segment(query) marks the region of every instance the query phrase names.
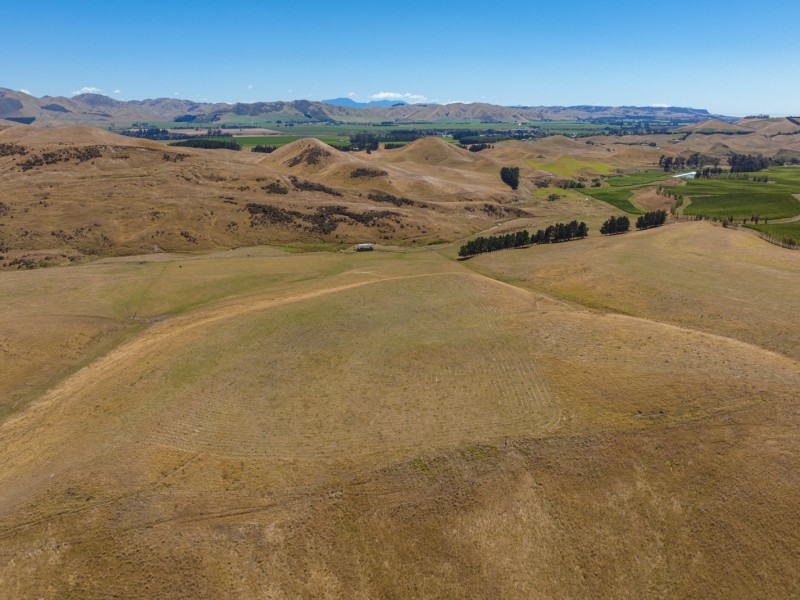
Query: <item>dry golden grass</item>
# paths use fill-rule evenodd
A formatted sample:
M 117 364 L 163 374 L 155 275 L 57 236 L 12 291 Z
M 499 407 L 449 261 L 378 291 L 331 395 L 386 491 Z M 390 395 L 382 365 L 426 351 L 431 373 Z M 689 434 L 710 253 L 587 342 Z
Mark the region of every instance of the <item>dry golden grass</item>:
M 0 231 L 1 267 L 30 267 L 79 262 L 87 257 L 122 255 L 156 251 L 205 251 L 267 243 L 350 244 L 363 241 L 420 244 L 442 239 L 457 239 L 509 217 L 505 205 L 521 199 L 500 182 L 496 164 L 483 173 L 410 162 L 384 167 L 388 175 L 376 178 L 352 178 L 354 169 L 367 167 L 384 169 L 381 160 L 368 160 L 335 150 L 314 140 L 295 142 L 268 156 L 230 151 L 207 151 L 172 147 L 82 127 L 49 130 L 20 126 L 0 132 L 0 143 L 22 147 L 27 154 L 0 157 L 0 177 L 3 227 Z M 278 214 L 261 218 L 253 217 L 246 207 L 252 203 L 278 208 Z M 411 199 L 411 203 L 394 203 L 369 197 L 376 192 Z M 22 170 L 26 162 L 60 152 L 54 160 Z M 309 161 L 308 148 L 319 148 L 326 154 L 321 162 Z M 82 160 L 77 153 L 95 148 L 101 155 Z M 298 189 L 291 177 L 301 184 L 322 184 L 320 189 Z M 333 217 L 318 213 L 332 208 L 338 212 Z M 484 211 L 486 204 L 497 210 Z
M 742 293 L 797 292 L 792 258 L 752 237 L 691 223 L 639 234 L 498 253 L 461 264 L 429 251 L 298 255 L 255 249 L 192 257 L 174 255 L 110 260 L 90 265 L 0 275 L 4 315 L 22 326 L 8 338 L 7 347 L 48 366 L 35 396 L 7 411 L 0 429 L 0 595 L 7 597 L 278 598 L 470 597 L 549 598 L 598 597 L 788 597 L 800 592 L 795 575 L 798 534 L 798 362 L 779 345 L 766 350 L 720 327 L 701 327 L 667 300 L 652 302 L 660 280 L 697 307 L 702 299 L 691 278 L 653 268 L 663 250 L 707 279 L 736 263 L 753 280 Z M 585 269 L 584 278 L 598 288 L 603 257 L 617 277 L 602 298 L 647 308 L 649 319 L 579 307 L 567 265 Z M 96 337 L 87 344 L 84 329 L 62 327 L 60 345 L 49 344 L 43 313 L 84 320 Z M 750 304 L 729 297 L 719 304 L 737 322 L 755 318 Z M 753 328 L 773 329 L 781 315 L 765 313 Z M 31 369 L 14 371 L 5 385 L 23 385 Z M 727 261 L 708 255 L 712 244 L 726 244 Z M 469 265 L 522 285 L 514 286 L 477 274 Z M 522 287 L 538 287 L 570 301 L 553 299 Z
M 250 200 L 302 211 L 336 202 L 358 211 L 389 208 L 403 215 L 387 242 L 456 238 L 482 229 L 492 234 L 578 219 L 587 221 L 593 233 L 583 241 L 499 252 L 457 263 L 457 244 L 404 250 L 387 246 L 372 253 L 303 253 L 257 246 L 209 253 L 122 256 L 63 268 L 0 272 L 0 597 L 5 598 L 788 598 L 800 595 L 796 572 L 800 541 L 800 443 L 798 439 L 800 256 L 743 233 L 692 222 L 605 238 L 595 232 L 616 209 L 573 190 L 551 203 L 530 179 L 548 175 L 525 164 L 544 162 L 590 174 L 593 161 L 615 170 L 653 163 L 654 148 L 553 137 L 534 143 L 504 143 L 475 155 L 433 139 L 370 155 L 327 154 L 318 162 L 294 161 L 319 143 L 303 142 L 267 156 L 189 150 L 183 162 L 164 161 L 160 144 L 124 140 L 88 129 L 54 133 L 12 127 L 13 136 L 36 150 L 104 144 L 110 154 L 79 164 L 59 163 L 21 174 L 3 157 L 0 178 L 12 209 L 0 233 L 14 253 L 123 254 L 142 248 L 211 249 L 265 241 L 284 242 L 291 251 L 335 240 L 283 227 L 250 228 L 241 208 Z M 255 178 L 288 183 L 291 174 L 344 190 L 341 198 L 315 192 L 268 196 Z M 366 196 L 378 191 L 427 202 L 429 208 L 377 204 Z M 522 188 L 513 194 L 497 178 L 499 165 L 521 166 Z M 341 240 L 367 235 L 370 229 L 346 224 L 333 233 Z M 112 241 L 71 233 L 88 222 Z M 384 169 L 387 175 L 353 180 L 354 168 Z M 640 194 L 636 202 L 649 209 L 659 199 Z M 191 225 L 196 244 L 177 234 Z M 241 223 L 238 231 L 219 226 L 230 219 Z
M 482 256 L 469 263 L 482 272 L 592 308 L 653 319 L 738 339 L 800 359 L 800 339 L 794 323 L 800 307 L 800 298 L 796 292 L 800 265 L 800 254 L 777 248 L 747 233 L 729 230 L 704 222 L 684 222 L 657 229 L 608 237 L 598 236 L 576 243 Z

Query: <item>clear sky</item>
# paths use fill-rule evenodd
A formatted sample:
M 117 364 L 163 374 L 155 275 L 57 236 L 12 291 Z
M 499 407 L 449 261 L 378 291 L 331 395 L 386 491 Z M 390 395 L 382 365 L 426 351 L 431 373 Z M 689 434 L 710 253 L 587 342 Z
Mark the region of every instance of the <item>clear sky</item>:
M 360 102 L 379 97 L 434 102 L 467 101 L 531 105 L 667 105 L 705 108 L 719 114 L 800 114 L 800 47 L 796 3 L 787 0 L 674 2 L 592 1 L 587 0 L 475 2 L 425 2 L 416 0 L 318 1 L 89 0 L 71 1 L 2 2 L 2 51 L 0 55 L 0 87 L 25 90 L 35 95 L 71 95 L 85 89 L 126 100 L 173 96 L 188 99 L 226 102 L 332 98 L 349 95 Z

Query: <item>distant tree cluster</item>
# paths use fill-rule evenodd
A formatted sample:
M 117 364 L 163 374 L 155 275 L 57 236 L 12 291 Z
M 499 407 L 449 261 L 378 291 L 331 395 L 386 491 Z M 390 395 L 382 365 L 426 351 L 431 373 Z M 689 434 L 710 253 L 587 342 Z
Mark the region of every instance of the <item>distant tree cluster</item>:
M 573 221 L 569 223 L 558 223 L 539 230 L 533 236 L 526 230 L 497 236 L 479 237 L 469 241 L 459 249 L 459 256 L 464 257 L 511 248 L 518 248 L 536 244 L 553 243 L 585 238 L 588 234 L 588 226 L 583 222 Z
M 731 153 L 728 157 L 731 173 L 744 172 L 754 172 L 763 170 L 770 166 L 772 162 L 769 158 L 759 155 Z
M 279 148 L 276 146 L 261 145 L 257 145 L 252 148 L 252 152 L 263 153 L 272 153 Z
M 663 172 L 670 172 L 676 170 L 683 170 L 686 166 L 686 158 L 679 156 L 673 157 L 662 155 L 661 154 L 658 165 L 663 168 Z
M 556 186 L 562 189 L 567 189 L 586 188 L 585 183 L 574 179 L 569 179 L 567 180 L 563 180 L 556 183 Z
M 610 235 L 628 232 L 630 228 L 630 222 L 628 216 L 621 216 L 619 217 L 611 216 L 608 220 L 604 222 L 600 229 L 600 233 L 606 235 Z
M 480 237 L 470 240 L 459 249 L 459 256 L 464 257 L 511 248 L 517 248 L 527 246 L 531 244 L 531 238 L 530 234 L 526 229 L 519 232 L 496 236 Z
M 407 143 L 385 143 L 383 149 L 388 150 L 396 149 L 404 147 Z
M 588 234 L 588 227 L 586 223 L 574 220 L 568 223 L 558 223 L 548 226 L 545 230 L 539 229 L 531 240 L 533 244 L 551 243 L 575 240 L 585 238 Z
M 657 211 L 648 212 L 638 218 L 636 222 L 636 228 L 640 230 L 661 226 L 666 222 L 667 213 L 663 210 L 655 210 Z
M 514 190 L 518 189 L 519 183 L 519 167 L 501 167 L 500 174 L 501 180 Z
M 141 138 L 155 140 L 177 140 L 188 139 L 190 136 L 186 134 L 171 133 L 166 129 L 151 127 L 126 130 L 119 133 L 128 137 Z
M 414 129 L 402 129 L 404 130 L 389 131 L 377 133 L 373 132 L 354 132 L 349 135 L 349 150 L 354 151 L 364 150 L 369 152 L 378 150 L 381 143 L 404 143 L 416 140 L 431 134 L 432 133 Z M 400 146 L 392 146 L 384 149 L 391 149 Z
M 350 146 L 351 150 L 360 150 L 373 151 L 378 150 L 382 137 L 380 134 L 365 132 L 361 132 L 350 134 Z
M 479 144 L 461 145 L 461 147 L 466 149 L 472 152 L 479 152 L 483 150 L 490 149 L 494 147 L 492 144 L 486 143 L 477 143 Z
M 720 167 L 717 166 L 713 167 L 707 167 L 703 169 L 698 170 L 695 175 L 695 179 L 711 179 L 722 174 L 724 170 Z
M 236 141 L 232 140 L 197 139 L 189 139 L 172 143 L 171 146 L 189 147 L 193 148 L 210 149 L 216 149 L 241 150 L 241 146 Z
M 708 165 L 718 166 L 721 162 L 718 158 L 702 154 L 696 151 L 687 158 L 685 163 L 687 167 L 698 168 Z

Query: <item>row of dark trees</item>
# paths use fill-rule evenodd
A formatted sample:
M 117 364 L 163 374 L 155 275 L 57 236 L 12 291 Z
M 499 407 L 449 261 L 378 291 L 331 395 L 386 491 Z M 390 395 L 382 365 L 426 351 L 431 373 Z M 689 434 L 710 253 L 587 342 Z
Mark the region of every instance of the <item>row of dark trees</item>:
M 520 172 L 518 167 L 502 167 L 500 171 L 500 176 L 502 181 L 511 187 L 512 190 L 516 190 L 519 185 L 519 172 Z
M 588 227 L 585 222 L 578 222 L 574 220 L 569 223 L 559 223 L 549 226 L 545 229 L 539 229 L 533 236 L 526 230 L 497 236 L 479 237 L 469 241 L 461 246 L 458 253 L 460 257 L 467 257 L 488 252 L 506 249 L 523 247 L 535 244 L 553 243 L 585 238 L 588 234 Z
M 600 234 L 609 235 L 623 233 L 629 231 L 630 227 L 630 222 L 628 216 L 621 216 L 619 217 L 611 216 L 608 220 L 604 222 L 600 230 Z
M 664 172 L 670 172 L 674 170 L 681 170 L 685 168 L 686 164 L 686 159 L 681 156 L 673 157 L 662 155 L 661 154 L 658 165 L 663 168 Z
M 486 143 L 480 143 L 476 144 L 466 145 L 461 144 L 460 147 L 468 150 L 471 152 L 479 152 L 486 149 L 490 149 L 494 147 L 492 144 Z
M 381 143 L 396 143 L 400 142 L 405 143 L 413 141 L 432 134 L 430 131 L 418 130 L 406 130 L 388 131 L 379 133 L 369 132 L 356 132 L 349 134 L 349 150 L 354 151 L 361 150 L 370 151 L 374 151 L 378 150 Z
M 241 146 L 236 141 L 230 140 L 200 139 L 188 139 L 181 141 L 172 143 L 171 146 L 189 147 L 207 149 L 218 149 L 241 150 Z
M 688 157 L 685 162 L 687 167 L 700 168 L 709 165 L 718 166 L 720 163 L 720 159 L 695 152 Z
M 641 230 L 661 226 L 666 222 L 667 213 L 663 210 L 655 210 L 657 211 L 648 212 L 638 218 L 636 222 L 636 228 Z
M 708 167 L 698 170 L 695 175 L 695 179 L 710 179 L 720 175 L 723 173 L 723 169 L 718 166 L 713 167 Z
M 556 186 L 562 189 L 568 189 L 585 188 L 586 186 L 584 182 L 573 179 L 569 179 L 561 181 L 556 183 Z
M 728 158 L 731 173 L 746 172 L 758 172 L 772 165 L 772 160 L 761 155 L 756 155 L 731 153 Z
M 700 168 L 706 165 L 712 165 L 716 166 L 720 164 L 720 159 L 695 152 L 687 158 L 680 156 L 673 157 L 661 155 L 659 159 L 659 165 L 666 172 L 682 170 L 686 168 Z

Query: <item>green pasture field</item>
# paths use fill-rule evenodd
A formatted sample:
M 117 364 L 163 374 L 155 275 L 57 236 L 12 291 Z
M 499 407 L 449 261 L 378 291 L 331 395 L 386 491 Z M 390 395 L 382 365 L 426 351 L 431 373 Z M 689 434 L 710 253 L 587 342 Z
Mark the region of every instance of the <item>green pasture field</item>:
M 612 205 L 617 208 L 631 214 L 643 214 L 643 211 L 636 207 L 629 201 L 634 192 L 630 189 L 594 188 L 588 188 L 579 190 L 587 195 Z
M 223 125 L 262 127 L 286 133 L 302 135 L 334 135 L 355 133 L 365 131 L 375 133 L 379 132 L 413 130 L 494 130 L 505 131 L 535 127 L 548 133 L 562 133 L 566 134 L 600 132 L 608 126 L 567 120 L 551 121 L 533 121 L 520 123 L 486 123 L 479 121 L 455 121 L 446 119 L 434 122 L 421 123 L 399 122 L 387 125 L 377 121 L 356 121 L 349 123 L 334 122 L 330 123 L 309 123 L 305 117 L 275 115 L 271 117 L 255 117 L 228 115 L 221 121 L 207 123 L 203 122 L 179 122 L 169 121 L 147 122 L 147 126 L 168 129 L 196 129 L 219 128 Z M 127 125 L 119 128 L 126 129 Z
M 627 174 L 622 176 L 613 176 L 608 178 L 608 182 L 611 187 L 620 187 L 639 186 L 653 183 L 657 181 L 667 180 L 671 179 L 671 175 L 662 171 L 655 172 L 644 172 Z
M 685 214 L 723 218 L 746 219 L 756 214 L 763 218 L 784 218 L 800 214 L 800 201 L 792 195 L 800 193 L 800 167 L 772 167 L 766 171 L 753 174 L 758 176 L 767 175 L 769 179 L 767 183 L 730 179 L 702 179 L 686 180 L 685 185 L 678 189 L 691 199 L 684 209 Z
M 794 240 L 795 244 L 800 245 L 800 220 L 787 223 L 771 223 L 747 224 L 746 227 L 762 232 L 773 238 L 779 239 L 790 239 Z

